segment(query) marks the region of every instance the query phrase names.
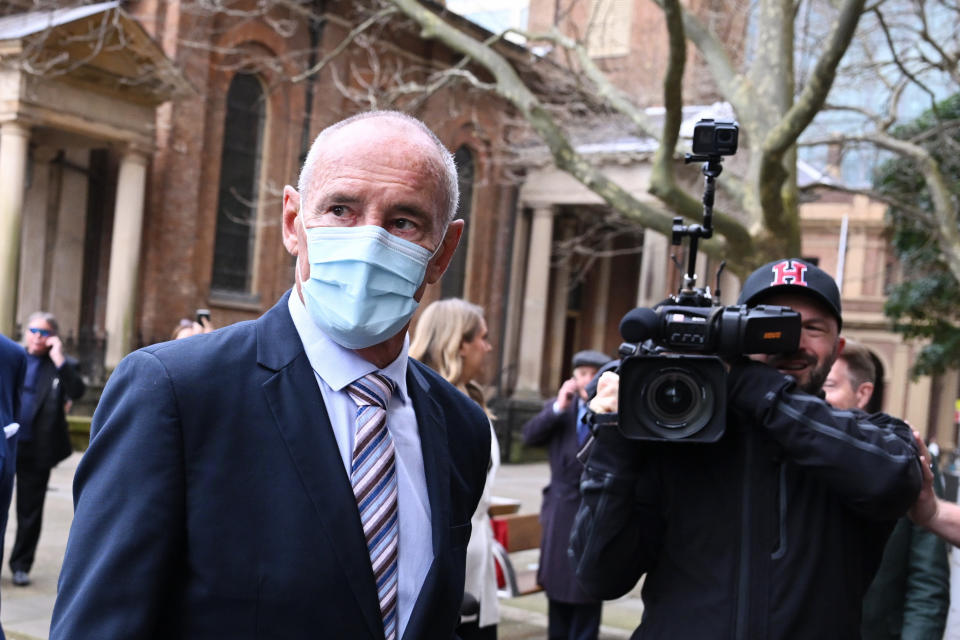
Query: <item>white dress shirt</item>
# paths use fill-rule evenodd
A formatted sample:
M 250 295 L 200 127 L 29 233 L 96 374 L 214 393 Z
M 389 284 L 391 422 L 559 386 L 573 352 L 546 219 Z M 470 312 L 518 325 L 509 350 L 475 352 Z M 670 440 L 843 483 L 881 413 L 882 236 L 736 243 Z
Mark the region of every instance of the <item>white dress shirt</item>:
M 432 544 L 431 511 L 427 491 L 420 438 L 415 413 L 407 391 L 406 378 L 409 341 L 406 337 L 399 357 L 379 372 L 395 383 L 396 389 L 388 404 L 386 425 L 394 442 L 398 492 L 399 527 L 398 574 L 398 638 L 402 637 L 434 555 Z M 317 380 L 340 452 L 348 482 L 351 470 L 357 406 L 346 390 L 346 386 L 362 376 L 378 370 L 376 366 L 350 350 L 335 343 L 313 322 L 294 287 L 289 297 L 288 306 L 291 316 Z

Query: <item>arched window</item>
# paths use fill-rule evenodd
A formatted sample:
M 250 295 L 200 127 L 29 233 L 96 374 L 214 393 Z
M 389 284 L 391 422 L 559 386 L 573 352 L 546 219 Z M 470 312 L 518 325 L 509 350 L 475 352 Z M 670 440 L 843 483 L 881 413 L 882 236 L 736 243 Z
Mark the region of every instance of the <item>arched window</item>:
M 265 117 L 264 91 L 256 75 L 240 72 L 234 77 L 228 90 L 223 139 L 212 280 L 212 289 L 232 293 L 250 293 L 257 225 L 257 201 L 263 128 Z
M 465 145 L 458 148 L 454 154 L 454 158 L 458 174 L 458 180 L 460 197 L 456 217 L 464 220 L 464 230 L 458 247 L 442 279 L 441 286 L 441 298 L 458 297 L 463 297 L 466 276 L 468 239 L 471 224 L 471 220 L 475 166 L 473 154 L 469 148 Z

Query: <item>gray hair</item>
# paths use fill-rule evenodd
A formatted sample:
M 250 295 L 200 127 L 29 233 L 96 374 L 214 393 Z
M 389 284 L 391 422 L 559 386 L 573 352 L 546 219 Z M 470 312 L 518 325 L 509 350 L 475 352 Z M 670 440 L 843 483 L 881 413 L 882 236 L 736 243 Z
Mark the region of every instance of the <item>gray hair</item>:
M 446 206 L 447 210 L 446 223 L 449 224 L 454 218 L 458 209 L 459 189 L 456 166 L 452 154 L 434 133 L 419 119 L 399 111 L 380 110 L 359 113 L 326 127 L 316 137 L 313 142 L 299 174 L 297 187 L 302 203 L 306 198 L 308 178 L 312 173 L 317 159 L 323 148 L 322 142 L 332 133 L 348 125 L 362 120 L 374 118 L 393 118 L 411 125 L 429 137 L 436 147 L 442 166 L 442 173 L 439 177 L 446 193 Z
M 59 331 L 59 327 L 56 318 L 52 313 L 44 311 L 37 311 L 30 314 L 27 320 L 28 325 L 39 319 L 47 323 L 54 335 L 58 335 Z

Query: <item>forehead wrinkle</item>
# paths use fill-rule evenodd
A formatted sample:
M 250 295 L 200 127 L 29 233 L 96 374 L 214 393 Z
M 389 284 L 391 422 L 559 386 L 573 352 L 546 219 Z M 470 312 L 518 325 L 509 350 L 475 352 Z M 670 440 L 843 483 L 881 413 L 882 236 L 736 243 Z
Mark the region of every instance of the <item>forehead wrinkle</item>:
M 444 186 L 445 166 L 434 141 L 417 128 L 402 119 L 383 118 L 379 119 L 362 120 L 330 133 L 318 155 L 314 170 L 315 175 L 324 171 L 323 164 L 330 171 L 357 154 L 358 150 L 381 154 L 386 150 L 391 151 L 402 149 L 406 152 L 405 165 L 407 170 L 431 177 L 439 197 L 445 201 L 447 195 Z
M 369 190 L 369 184 L 374 183 L 383 187 L 377 194 L 387 199 L 386 204 L 388 209 L 409 213 L 430 223 L 431 228 L 446 220 L 445 209 L 442 203 L 445 195 L 438 166 L 429 155 L 410 154 L 408 162 L 399 166 L 387 160 L 381 165 L 366 165 L 350 160 L 356 157 L 349 152 L 325 152 L 318 157 L 308 194 L 315 202 L 306 205 L 307 210 L 318 211 L 326 204 L 333 202 L 358 203 L 363 199 L 359 194 Z M 429 190 L 440 197 L 425 203 L 417 196 Z

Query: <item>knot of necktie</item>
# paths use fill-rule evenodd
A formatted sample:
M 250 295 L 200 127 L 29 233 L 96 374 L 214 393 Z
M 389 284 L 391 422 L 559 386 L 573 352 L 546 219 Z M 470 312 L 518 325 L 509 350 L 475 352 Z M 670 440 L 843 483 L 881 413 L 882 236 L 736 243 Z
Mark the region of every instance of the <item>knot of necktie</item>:
M 375 406 L 385 410 L 394 388 L 392 381 L 385 376 L 377 372 L 372 372 L 356 380 L 347 387 L 347 392 L 358 406 Z

